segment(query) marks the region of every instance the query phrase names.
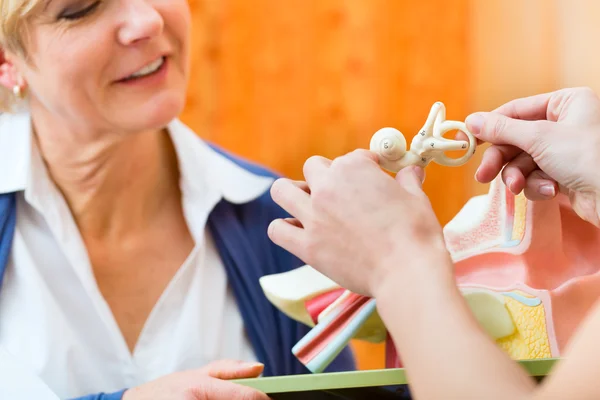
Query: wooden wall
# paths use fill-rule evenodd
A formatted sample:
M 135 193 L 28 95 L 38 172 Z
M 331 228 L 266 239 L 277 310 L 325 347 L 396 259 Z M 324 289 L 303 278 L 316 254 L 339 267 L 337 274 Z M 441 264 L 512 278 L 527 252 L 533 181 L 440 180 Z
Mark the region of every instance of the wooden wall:
M 332 158 L 358 148 L 367 148 L 372 134 L 381 127 L 392 126 L 401 130 L 409 141 L 423 124 L 433 103 L 440 100 L 446 104 L 448 119 L 463 120 L 468 113 L 468 78 L 469 74 L 468 47 L 469 1 L 337 0 L 190 0 L 193 13 L 193 67 L 187 108 L 182 117 L 199 135 L 249 159 L 260 162 L 289 177 L 301 179 L 303 162 L 311 155 L 318 154 Z M 433 165 L 428 167 L 425 185 L 441 223 L 447 222 L 473 193 L 472 167 L 446 168 Z M 361 369 L 383 368 L 383 346 L 355 343 Z

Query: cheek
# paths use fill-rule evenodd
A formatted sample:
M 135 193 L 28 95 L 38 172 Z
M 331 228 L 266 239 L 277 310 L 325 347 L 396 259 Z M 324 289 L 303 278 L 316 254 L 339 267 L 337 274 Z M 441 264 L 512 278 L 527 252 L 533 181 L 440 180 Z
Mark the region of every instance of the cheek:
M 191 15 L 188 3 L 187 1 L 177 0 L 172 0 L 161 10 L 165 23 L 165 27 L 174 40 L 182 47 L 182 51 L 187 55 L 190 40 L 191 28 Z
M 77 64 L 69 62 L 70 63 L 59 63 L 59 65 L 53 65 L 47 64 L 31 75 L 29 82 L 31 89 L 33 95 L 48 108 L 58 110 L 59 107 L 70 107 L 75 104 L 82 105 L 82 99 L 85 98 L 85 87 L 88 86 L 86 79 L 86 74 L 78 68 L 71 68 Z
M 177 23 L 183 29 L 187 29 L 191 23 L 191 10 L 189 4 L 189 0 L 170 0 L 165 2 L 167 4 L 164 8 L 165 15 L 169 15 L 169 19 L 174 19 Z
M 50 43 L 41 43 L 36 52 L 37 56 L 29 73 L 29 82 L 32 92 L 47 108 L 60 112 L 59 108 L 80 109 L 92 100 L 89 96 L 94 96 L 102 85 L 103 69 L 107 62 L 107 46 L 99 41 L 100 37 L 92 45 L 87 41 L 69 36 L 60 39 L 60 43 L 56 40 Z M 95 60 L 92 64 L 89 60 Z

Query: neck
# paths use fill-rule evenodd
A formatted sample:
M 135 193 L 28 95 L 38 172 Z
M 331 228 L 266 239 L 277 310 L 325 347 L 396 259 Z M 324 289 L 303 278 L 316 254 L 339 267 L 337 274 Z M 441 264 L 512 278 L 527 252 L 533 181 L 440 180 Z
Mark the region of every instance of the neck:
M 34 120 L 35 138 L 52 179 L 65 198 L 83 236 L 102 240 L 119 239 L 131 233 L 143 231 L 150 226 L 159 214 L 181 203 L 178 182 L 179 175 L 176 154 L 167 132 L 163 130 L 126 134 L 106 133 L 94 136 L 93 140 L 77 140 L 83 136 L 56 130 L 40 132 Z M 64 136 L 69 137 L 69 144 L 65 145 Z M 39 126 L 50 127 L 46 123 Z

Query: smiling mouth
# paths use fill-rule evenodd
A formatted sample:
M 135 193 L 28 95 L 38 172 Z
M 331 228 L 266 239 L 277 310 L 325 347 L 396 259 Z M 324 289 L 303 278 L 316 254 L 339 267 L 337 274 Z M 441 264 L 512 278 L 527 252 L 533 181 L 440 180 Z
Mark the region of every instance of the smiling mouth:
M 119 80 L 119 82 L 125 82 L 134 80 L 146 77 L 151 75 L 159 71 L 166 61 L 166 57 L 164 56 L 149 64 L 127 77 L 123 79 Z

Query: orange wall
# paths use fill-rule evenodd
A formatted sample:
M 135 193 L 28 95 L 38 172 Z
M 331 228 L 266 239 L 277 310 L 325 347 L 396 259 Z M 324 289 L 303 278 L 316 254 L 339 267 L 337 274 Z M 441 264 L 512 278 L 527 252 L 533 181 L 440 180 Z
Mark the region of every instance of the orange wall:
M 190 0 L 194 21 L 193 67 L 187 109 L 181 118 L 202 136 L 238 154 L 262 163 L 289 177 L 302 179 L 302 164 L 310 155 L 319 154 L 332 158 L 360 147 L 367 149 L 371 135 L 381 127 L 392 126 L 401 130 L 409 141 L 423 124 L 433 103 L 440 100 L 446 104 L 448 119 L 464 119 L 468 112 L 469 93 L 467 89 L 469 72 L 467 31 L 470 11 L 468 0 L 418 2 L 393 0 L 289 0 L 284 2 L 276 0 Z M 425 189 L 430 196 L 441 223 L 447 222 L 473 193 L 471 166 L 448 168 L 431 165 L 427 170 Z M 383 346 L 356 343 L 361 368 L 379 368 L 383 366 Z

